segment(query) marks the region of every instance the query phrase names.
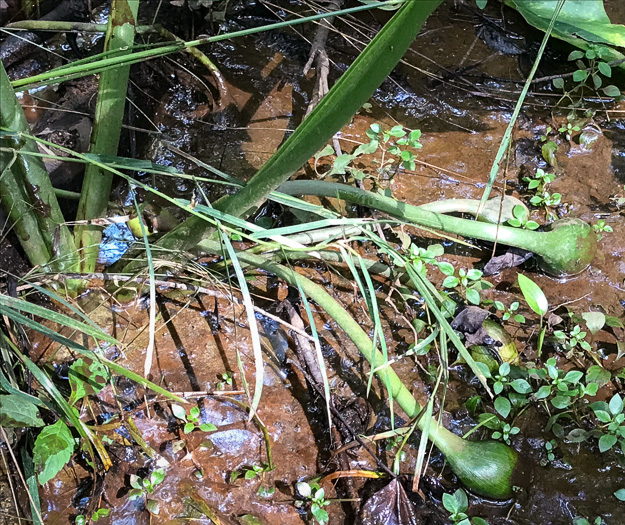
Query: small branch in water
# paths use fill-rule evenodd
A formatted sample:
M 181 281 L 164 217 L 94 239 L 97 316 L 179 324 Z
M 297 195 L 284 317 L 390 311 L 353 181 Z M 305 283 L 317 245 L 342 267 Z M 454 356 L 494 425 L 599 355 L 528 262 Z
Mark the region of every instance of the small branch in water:
M 306 112 L 306 116 L 310 114 L 319 101 L 329 90 L 328 81 L 330 61 L 327 52 L 325 48 L 329 32 L 334 21 L 334 17 L 329 17 L 319 23 L 316 34 L 313 40 L 308 60 L 304 67 L 303 72 L 306 76 L 312 67 L 314 61 L 316 65 L 316 76 L 317 80 L 311 100 Z M 328 7 L 328 11 L 339 11 L 344 4 L 344 0 L 330 0 Z

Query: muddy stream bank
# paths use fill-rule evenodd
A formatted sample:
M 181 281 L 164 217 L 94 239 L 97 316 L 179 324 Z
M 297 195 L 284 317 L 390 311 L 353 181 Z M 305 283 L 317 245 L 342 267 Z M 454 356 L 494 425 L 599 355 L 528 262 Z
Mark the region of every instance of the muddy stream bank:
M 258 306 L 272 315 L 258 314 L 264 353 L 264 392 L 256 422 L 238 402 L 247 402 L 237 361 L 239 355 L 249 384 L 255 373 L 251 339 L 243 307 L 223 298 L 160 289 L 152 381 L 174 393 L 184 393 L 199 410 L 201 422 L 216 425 L 217 431 L 183 433 L 167 402 L 125 380 L 106 387 L 89 407 L 96 431 L 106 444 L 114 467 L 94 477 L 83 457 L 78 456 L 41 490 L 45 524 L 61 525 L 102 506 L 112 511 L 98 522 L 115 524 L 252 523 L 291 525 L 310 522 L 305 509 L 297 506 L 296 482 L 338 471 L 380 471 L 375 458 L 339 428 L 328 429 L 324 403 L 311 389 L 294 353 L 293 332 L 273 319 L 282 301 L 298 295 L 279 280 L 258 271 L 250 281 Z M 344 152 L 367 140 L 367 130 L 377 122 L 387 129 L 399 124 L 423 132 L 416 168 L 383 175 L 378 183 L 400 201 L 417 204 L 452 198 L 479 199 L 540 35 L 532 33 L 519 16 L 506 9 L 506 31 L 525 35 L 518 54 L 493 49 L 493 40 L 475 36 L 480 19 L 470 10 L 447 1 L 429 20 L 404 61 L 337 138 Z M 206 174 L 171 146 L 225 172 L 246 180 L 267 161 L 304 116 L 315 79 L 301 74 L 310 47 L 292 30 L 219 43 L 205 50 L 222 72 L 228 96 L 221 100 L 211 79 L 186 57 L 134 66 L 131 97 L 138 108 L 123 138 L 120 154 L 144 158 L 200 177 Z M 614 231 L 604 233 L 591 266 L 578 276 L 558 280 L 538 272 L 532 262 L 485 278 L 493 285 L 481 297 L 509 305 L 517 300 L 527 323 L 506 323 L 525 363 L 554 356 L 564 371 L 597 363 L 586 356 L 567 356 L 550 343 L 539 357 L 535 346 L 540 321 L 523 300 L 516 278 L 521 270 L 544 290 L 551 312 L 599 312 L 623 320 L 625 304 L 625 212 L 616 199 L 625 196 L 625 105 L 593 106 L 594 116 L 583 123 L 593 143 L 587 148 L 557 132 L 550 137 L 558 144 L 556 168 L 549 167 L 541 155 L 542 136 L 566 122 L 566 114 L 550 106 L 556 95 L 547 87 L 530 98 L 518 122 L 506 171 L 496 182 L 492 195 L 510 194 L 527 202 L 532 194 L 522 179 L 540 168 L 557 174 L 548 190 L 562 194 L 562 204 L 552 210 L 558 217 L 578 217 L 593 225 L 602 219 Z M 532 402 L 513 422 L 520 429 L 510 443 L 533 468 L 533 480 L 509 501 L 493 502 L 470 495 L 469 514 L 496 524 L 569 524 L 574 517 L 601 518 L 606 525 L 623 524 L 625 505 L 612 495 L 625 485 L 623 453 L 599 453 L 596 442 L 575 443 L 559 439 L 553 460 L 548 460 L 545 444 L 554 438 L 547 406 Z M 321 309 L 312 304 L 333 395 L 352 433 L 369 436 L 389 430 L 391 420 L 384 385 L 374 380 L 368 397 L 369 366 L 349 339 Z M 146 295 L 128 305 L 117 304 L 102 290 L 108 283 L 94 281 L 92 291 L 80 300 L 90 318 L 124 345 L 108 348 L 105 355 L 142 376 L 148 337 L 149 316 Z M 84 151 L 87 146 L 95 84 L 85 79 L 23 100 L 26 108 L 37 106 L 32 125 L 37 134 Z M 441 496 L 461 487 L 435 448 L 418 493 L 408 492 L 419 523 L 450 524 Z M 363 504 L 389 481 L 357 477 L 322 481 L 327 497 L 339 499 L 326 507 L 332 524 L 358 523 Z M 476 418 L 465 402 L 485 392 L 463 364 L 452 364 L 442 414 L 445 425 L 461 435 L 476 426 Z M 302 263 L 301 271 L 322 285 L 350 311 L 368 333 L 374 331 L 364 303 L 346 269 L 318 263 Z M 415 340 L 412 320 L 422 314 L 396 307 L 388 283 L 374 283 L 389 354 L 401 356 Z M 624 389 L 623 328 L 588 335 L 598 362 L 612 374 L 591 401 L 608 399 Z M 433 348 L 428 354 L 401 358 L 393 368 L 420 403 L 426 404 L 435 382 L 439 356 Z M 404 228 L 417 245 L 444 244 L 444 260 L 459 268 L 483 268 L 491 256 L 492 244 L 461 245 L 422 230 Z M 159 502 L 159 516 L 150 515 L 140 501 L 128 499 L 131 475 L 146 476 L 157 467 L 167 473 L 150 498 Z M 31 359 L 53 365 L 60 381 L 75 356 L 34 334 Z M 223 27 L 224 31 L 274 21 L 271 6 L 242 2 Z M 140 173 L 137 178 L 174 197 L 192 198 L 192 181 Z M 333 32 L 327 42 L 334 81 L 358 53 Z M 255 218 L 261 225 L 286 225 L 291 216 L 277 205 L 266 205 Z M 556 43 L 538 77 L 564 71 L 567 51 Z M 419 435 L 411 437 L 401 469 L 402 477 L 412 479 Z M 60 169 L 56 181 L 59 188 L 78 190 L 81 171 Z M 385 18 L 385 14 L 365 13 L 356 22 L 368 37 Z M 391 465 L 396 448 L 387 440 L 369 444 L 380 459 Z M 311 178 L 330 169 L 327 156 L 301 170 L 296 177 Z M 147 446 L 142 448 L 114 415 L 121 407 L 125 420 L 131 419 Z M 625 23 L 625 8 L 616 0 L 605 3 L 614 23 Z M 227 293 L 228 287 L 205 271 L 202 286 Z M 322 203 L 354 217 L 363 211 L 326 199 Z M 128 187 L 120 182 L 111 200 L 128 205 Z M 223 186 L 201 183 L 211 200 L 224 192 Z M 439 290 L 446 275 L 432 268 L 427 275 Z M 246 473 L 269 462 L 276 468 L 246 479 Z M 357 246 L 363 256 L 377 259 L 381 256 L 365 243 Z M 530 207 L 532 220 L 548 222 L 542 208 Z M 50 105 L 71 105 L 72 113 L 59 117 Z M 364 524 L 388 523 L 374 513 L 365 513 Z M 202 18 L 192 13 L 197 35 L 203 31 Z M 368 157 L 361 158 L 363 169 L 376 169 Z M 24 73 L 19 64 L 8 71 L 14 78 Z M 200 259 L 201 268 L 210 269 L 214 259 Z M 338 26 L 354 37 L 365 38 L 346 26 Z M 179 12 L 167 5 L 160 16 Z M 492 319 L 502 317 L 490 304 Z M 337 453 L 337 441 L 349 447 Z M 480 437 L 491 435 L 482 427 Z

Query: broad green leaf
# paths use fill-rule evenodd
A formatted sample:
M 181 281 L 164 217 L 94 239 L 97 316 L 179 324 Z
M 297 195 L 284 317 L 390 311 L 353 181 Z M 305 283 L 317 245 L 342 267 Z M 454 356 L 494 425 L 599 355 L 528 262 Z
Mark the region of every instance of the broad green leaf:
M 542 317 L 548 312 L 548 302 L 540 287 L 530 279 L 522 274 L 518 274 L 518 282 L 525 299 L 527 303 L 534 312 Z
M 586 375 L 586 382 L 588 383 L 592 382 L 597 383 L 599 387 L 603 386 L 609 382 L 611 378 L 611 373 L 604 368 L 598 365 L 593 365 L 587 370 Z
M 621 501 L 625 501 L 625 487 L 614 492 L 614 496 Z
M 74 440 L 68 427 L 62 420 L 58 420 L 56 423 L 43 429 L 36 438 L 33 450 L 33 460 L 36 468 L 39 472 L 38 477 L 39 482 L 43 485 L 56 476 L 56 475 L 69 461 L 74 450 Z
M 345 174 L 347 169 L 352 161 L 355 157 L 354 155 L 346 154 L 342 154 L 335 159 L 333 166 L 328 175 Z
M 599 441 L 599 449 L 601 453 L 605 452 L 609 450 L 616 444 L 617 438 L 615 435 L 610 434 L 602 435 Z
M 588 328 L 592 334 L 595 334 L 603 328 L 606 322 L 606 316 L 601 312 L 582 312 L 582 317 L 585 321 Z
M 603 92 L 608 96 L 613 97 L 617 97 L 621 95 L 621 91 L 617 86 L 613 85 L 610 85 L 603 88 Z
M 453 514 L 457 513 L 459 511 L 458 502 L 452 494 L 444 493 L 443 496 L 443 505 L 447 511 Z
M 619 47 L 625 47 L 625 26 L 612 24 L 604 8 L 602 0 L 566 0 L 554 26 L 553 35 L 572 43 L 578 37 L 589 42 L 608 44 Z M 530 24 L 544 31 L 548 26 L 559 0 L 506 0 L 507 4 L 517 9 Z
M 44 422 L 40 419 L 37 407 L 33 404 L 29 403 L 15 395 L 0 395 L 0 426 L 12 428 L 33 427 L 37 427 L 44 426 Z
M 596 417 L 600 421 L 604 423 L 608 423 L 611 421 L 611 417 L 609 413 L 607 411 L 601 410 L 595 410 L 594 412 Z
M 479 305 L 481 300 L 479 292 L 477 290 L 470 288 L 469 287 L 466 291 L 466 298 L 468 302 L 474 305 Z
M 377 150 L 379 146 L 379 142 L 376 140 L 371 140 L 370 142 L 362 144 L 356 148 L 353 153 L 354 157 L 364 154 L 373 154 Z
M 452 264 L 447 262 L 439 262 L 438 266 L 441 272 L 447 276 L 453 276 L 454 272 L 455 272 L 454 268 Z
M 575 370 L 570 370 L 572 371 L 567 372 L 563 380 L 570 383 L 575 384 L 582 378 L 583 374 L 583 372 Z
M 317 162 L 319 158 L 332 155 L 335 153 L 334 149 L 331 144 L 327 144 L 323 149 L 317 152 L 314 156 L 314 157 Z
M 150 513 L 154 515 L 158 515 L 160 511 L 160 505 L 159 501 L 150 499 L 147 499 L 145 504 L 146 510 L 148 510 Z
M 466 493 L 461 489 L 457 489 L 454 494 L 454 496 L 457 502 L 458 506 L 460 512 L 464 512 L 468 507 L 468 499 Z
M 571 398 L 566 396 L 559 396 L 561 395 L 554 397 L 551 401 L 552 405 L 556 408 L 560 409 L 564 409 L 568 407 L 569 406 L 571 402 Z
M 510 383 L 510 386 L 517 392 L 521 394 L 526 394 L 531 393 L 532 389 L 529 383 L 524 379 L 516 379 Z

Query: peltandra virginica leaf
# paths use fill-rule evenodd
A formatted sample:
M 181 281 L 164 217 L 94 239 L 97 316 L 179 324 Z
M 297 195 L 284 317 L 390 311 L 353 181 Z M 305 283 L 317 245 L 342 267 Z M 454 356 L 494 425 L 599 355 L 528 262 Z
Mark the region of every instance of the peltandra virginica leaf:
M 589 49 L 588 43 L 603 44 L 616 47 L 625 47 L 625 25 L 613 24 L 607 14 L 602 0 L 567 0 L 564 5 L 555 23 L 552 35 L 583 49 Z M 518 10 L 530 24 L 544 31 L 547 28 L 557 4 L 557 0 L 505 0 L 505 3 Z M 611 46 L 601 58 L 606 61 L 617 60 L 624 58 L 622 54 Z M 622 69 L 624 64 L 619 64 Z
M 7 427 L 37 427 L 44 426 L 44 422 L 40 419 L 37 407 L 33 404 L 29 403 L 15 395 L 0 395 L 0 426 Z
M 35 466 L 38 472 L 38 479 L 40 484 L 45 484 L 57 474 L 69 460 L 74 450 L 74 440 L 67 425 L 60 419 L 56 423 L 43 429 L 36 439 L 33 451 L 33 458 Z
M 534 312 L 542 317 L 542 316 L 546 315 L 548 308 L 548 302 L 543 292 L 539 286 L 530 279 L 521 274 L 518 274 L 518 282 L 525 299 L 527 303 Z

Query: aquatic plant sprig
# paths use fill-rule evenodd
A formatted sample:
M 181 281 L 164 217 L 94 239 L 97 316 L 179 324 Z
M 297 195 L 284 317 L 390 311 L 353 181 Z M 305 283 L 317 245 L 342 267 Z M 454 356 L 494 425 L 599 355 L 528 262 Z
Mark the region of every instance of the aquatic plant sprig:
M 579 219 L 571 218 L 559 220 L 553 223 L 549 231 L 533 231 L 486 223 L 453 217 L 421 209 L 415 206 L 350 186 L 322 181 L 297 180 L 287 182 L 280 186 L 280 192 L 292 195 L 309 195 L 338 198 L 346 201 L 376 209 L 397 218 L 433 229 L 520 248 L 532 252 L 538 257 L 541 268 L 548 273 L 555 276 L 570 276 L 583 271 L 591 262 L 596 251 L 597 238 L 595 233 L 589 225 Z

